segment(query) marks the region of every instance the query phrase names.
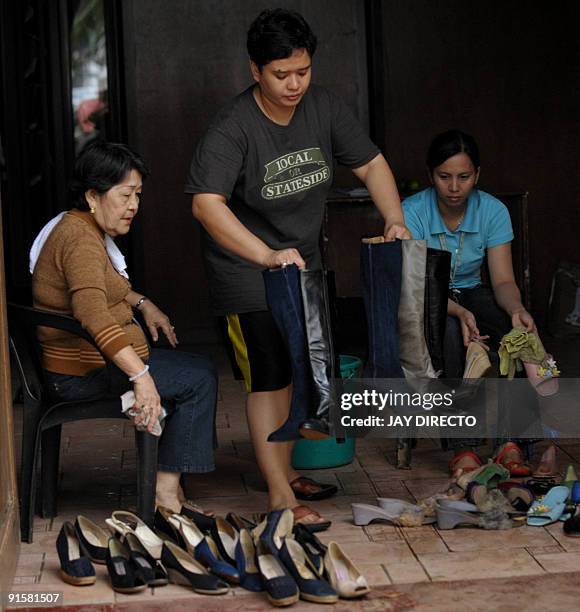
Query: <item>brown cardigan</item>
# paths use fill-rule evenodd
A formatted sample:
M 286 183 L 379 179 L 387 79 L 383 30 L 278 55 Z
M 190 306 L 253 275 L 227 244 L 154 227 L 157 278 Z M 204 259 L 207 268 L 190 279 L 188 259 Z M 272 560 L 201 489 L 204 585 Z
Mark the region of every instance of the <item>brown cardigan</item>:
M 119 350 L 131 345 L 142 359 L 148 359 L 148 347 L 142 329 L 132 321 L 132 307 L 124 300 L 131 288 L 130 282 L 114 269 L 106 251 L 104 235 L 91 214 L 73 209 L 58 223 L 45 242 L 35 267 L 32 280 L 33 298 L 35 307 L 74 316 L 94 339 L 104 355 L 110 360 Z M 43 352 L 43 365 L 46 370 L 57 373 L 81 376 L 106 364 L 102 356 L 89 342 L 66 332 L 40 326 L 38 335 Z

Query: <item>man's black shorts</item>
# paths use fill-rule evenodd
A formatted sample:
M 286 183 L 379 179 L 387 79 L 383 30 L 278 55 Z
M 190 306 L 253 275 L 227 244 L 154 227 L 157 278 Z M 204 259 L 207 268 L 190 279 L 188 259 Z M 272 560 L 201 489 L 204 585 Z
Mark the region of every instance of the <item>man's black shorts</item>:
M 247 393 L 281 390 L 291 383 L 291 366 L 287 348 L 269 310 L 237 314 L 233 313 L 221 318 L 227 348 L 235 378 L 239 380 L 244 380 Z

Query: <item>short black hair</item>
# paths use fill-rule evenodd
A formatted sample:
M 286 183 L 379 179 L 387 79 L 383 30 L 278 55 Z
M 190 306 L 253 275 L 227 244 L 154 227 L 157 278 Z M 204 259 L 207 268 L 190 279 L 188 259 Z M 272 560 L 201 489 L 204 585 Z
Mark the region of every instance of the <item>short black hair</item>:
M 70 182 L 70 189 L 72 197 L 72 205 L 76 208 L 82 210 L 89 210 L 89 206 L 86 200 L 85 193 L 90 190 L 95 190 L 98 194 L 103 194 L 122 181 L 125 176 L 132 170 L 139 172 L 143 180 L 149 175 L 149 170 L 144 160 L 141 156 L 124 144 L 101 141 L 94 141 L 85 147 L 79 154 L 76 160 L 72 178 Z
M 290 57 L 295 50 L 306 49 L 312 59 L 317 46 L 317 39 L 305 19 L 297 12 L 280 8 L 263 10 L 252 23 L 247 33 L 247 48 L 250 59 L 257 65 L 260 71 L 263 66 L 277 59 L 284 59 Z
M 426 162 L 431 175 L 434 169 L 442 164 L 448 159 L 453 156 L 460 153 L 465 153 L 471 160 L 476 170 L 480 167 L 480 159 L 478 146 L 474 138 L 470 135 L 458 129 L 452 129 L 435 136 L 428 149 Z

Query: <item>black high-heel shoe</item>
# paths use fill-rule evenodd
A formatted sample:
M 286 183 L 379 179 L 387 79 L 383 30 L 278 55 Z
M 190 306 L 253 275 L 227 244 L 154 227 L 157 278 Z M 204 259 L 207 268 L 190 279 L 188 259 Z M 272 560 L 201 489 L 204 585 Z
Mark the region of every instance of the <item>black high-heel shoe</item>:
M 90 560 L 82 554 L 79 541 L 73 525 L 68 521 L 63 524 L 56 541 L 56 546 L 61 567 L 60 574 L 62 579 L 67 583 L 76 586 L 86 586 L 94 584 L 96 580 L 96 575 L 95 570 Z
M 99 564 L 106 564 L 108 542 L 109 536 L 103 529 L 87 518 L 79 514 L 75 521 L 75 530 L 83 551 L 88 558 L 94 563 Z
M 163 546 L 161 559 L 168 573 L 169 579 L 172 583 L 191 586 L 195 592 L 208 595 L 221 595 L 227 593 L 229 589 L 228 584 L 215 576 L 209 574 L 207 570 L 187 553 L 172 542 L 166 541 Z
M 174 526 L 170 520 L 170 518 L 174 513 L 171 509 L 162 506 L 158 506 L 155 513 L 154 522 L 154 529 L 162 538 L 166 539 L 168 538 L 182 548 L 186 550 L 186 544 L 178 528 Z
M 226 515 L 226 521 L 230 523 L 238 532 L 244 529 L 251 531 L 257 526 L 256 523 L 244 517 L 232 512 L 231 512 Z
M 300 544 L 319 575 L 323 575 L 324 563 L 324 556 L 328 548 L 320 541 L 316 535 L 312 533 L 303 525 L 297 522 L 294 526 L 293 531 L 296 541 Z
M 133 562 L 139 569 L 143 578 L 148 585 L 154 587 L 166 586 L 169 582 L 167 573 L 161 562 L 151 557 L 138 539 L 133 533 L 129 533 L 125 537 L 121 536 L 121 541 L 125 543 L 129 549 L 131 558 Z
M 202 512 L 200 508 L 194 504 L 185 502 L 178 513 L 192 520 L 197 526 L 200 529 L 205 533 L 210 533 L 215 526 L 215 516 L 209 516 L 203 512 Z
M 235 567 L 236 563 L 235 558 L 235 549 L 238 538 L 238 533 L 234 527 L 224 519 L 219 516 L 215 518 L 214 525 L 210 531 L 210 535 L 217 546 L 220 556 L 229 564 Z
M 148 586 L 137 565 L 132 563 L 130 552 L 128 548 L 116 538 L 110 537 L 108 544 L 106 564 L 113 590 L 118 592 L 127 594 L 136 593 L 145 590 Z

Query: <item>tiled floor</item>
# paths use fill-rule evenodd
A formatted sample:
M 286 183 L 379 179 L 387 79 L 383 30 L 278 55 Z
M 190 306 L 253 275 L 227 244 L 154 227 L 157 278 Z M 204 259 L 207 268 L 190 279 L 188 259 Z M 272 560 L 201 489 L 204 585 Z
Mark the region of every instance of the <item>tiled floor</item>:
M 363 603 L 341 602 L 333 610 L 367 609 L 378 610 L 497 610 L 510 601 L 519 609 L 549 609 L 575 601 L 568 609 L 578 609 L 577 599 L 580 595 L 580 577 L 574 573 L 580 566 L 580 541 L 563 536 L 561 523 L 542 528 L 524 526 L 510 531 L 488 531 L 466 528 L 440 532 L 434 527 L 400 528 L 378 523 L 362 528 L 352 525 L 350 502 L 373 503 L 378 495 L 412 500 L 429 496 L 446 482 L 447 457 L 433 441 L 421 441 L 414 455 L 413 470 L 400 471 L 393 466 L 394 442 L 385 439 L 358 440 L 356 458 L 351 464 L 330 470 L 319 470 L 307 474 L 322 481 L 335 483 L 340 489 L 337 497 L 311 505 L 334 522 L 330 530 L 320 535 L 322 541 L 337 540 L 367 576 L 375 591 Z M 13 590 L 61 592 L 65 606 L 107 610 L 113 609 L 220 610 L 226 609 L 259 610 L 268 608 L 264 597 L 237 588 L 222 598 L 202 597 L 181 586 L 172 585 L 132 596 L 118 595 L 110 589 L 104 567 L 97 567 L 98 581 L 93 587 L 77 588 L 66 585 L 59 578 L 54 542 L 64 520 L 73 520 L 79 512 L 101 523 L 114 509 L 135 507 L 133 428 L 130 423 L 118 420 L 94 422 L 88 430 L 85 423 L 65 425 L 62 444 L 62 476 L 59 495 L 59 515 L 53 519 L 35 518 L 34 544 L 23 544 Z M 220 390 L 218 428 L 220 447 L 216 452 L 217 472 L 188 478 L 186 486 L 189 496 L 219 513 L 235 511 L 245 516 L 266 509 L 266 490 L 255 465 L 244 416 L 244 392 L 224 369 Z M 570 439 L 559 444 L 558 459 L 561 468 L 572 461 L 580 470 L 580 444 Z M 316 606 L 301 603 L 293 609 L 310 609 Z M 535 450 L 536 460 L 544 445 L 538 443 Z

